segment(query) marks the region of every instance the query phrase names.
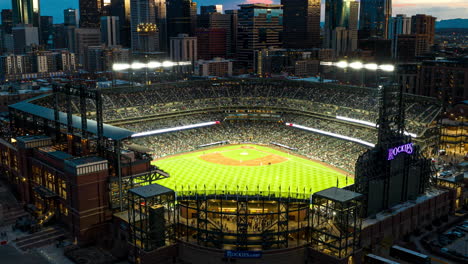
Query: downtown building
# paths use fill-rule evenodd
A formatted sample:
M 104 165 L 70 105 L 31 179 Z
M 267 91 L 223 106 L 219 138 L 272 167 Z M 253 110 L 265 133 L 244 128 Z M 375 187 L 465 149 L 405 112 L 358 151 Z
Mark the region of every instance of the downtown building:
M 238 12 L 238 27 L 237 58 L 239 63 L 239 67 L 251 73 L 254 69 L 254 57 L 255 51 L 271 47 L 275 47 L 278 48 L 282 46 L 283 18 L 283 11 L 281 5 L 253 4 L 248 4 L 244 5 L 240 5 L 240 9 Z
M 282 0 L 281 3 L 283 6 L 283 23 L 284 27 L 283 36 L 284 47 L 296 49 L 304 49 L 321 47 L 320 28 L 320 21 L 321 5 L 320 0 Z
M 99 28 L 100 24 L 100 18 L 102 14 L 102 10 L 104 5 L 104 1 L 102 0 L 79 0 L 80 24 L 79 22 L 80 27 L 87 28 Z
M 167 27 L 167 32 L 168 42 L 172 37 L 176 37 L 180 34 L 187 34 L 190 36 L 194 36 L 195 31 L 197 27 L 197 4 L 191 0 L 166 0 Z
M 131 46 L 133 51 L 142 52 L 150 52 L 159 51 L 159 36 L 157 24 L 155 0 L 131 0 L 131 42 L 132 40 Z
M 329 48 L 334 50 L 336 56 L 342 56 L 351 53 L 357 49 L 358 32 L 357 30 L 358 22 L 359 2 L 355 1 L 337 0 L 327 0 L 325 6 L 325 18 L 324 41 L 324 48 Z
M 388 35 L 389 27 L 389 21 L 392 14 L 392 0 L 361 0 L 360 3 L 359 31 L 359 38 L 361 39 L 372 37 L 387 39 Z
M 235 57 L 236 53 L 237 35 L 237 25 L 238 15 L 237 10 L 226 10 L 225 14 L 217 12 L 213 12 L 203 13 L 198 16 L 197 24 L 198 28 L 215 29 L 222 29 L 226 32 L 225 36 L 226 54 L 225 56 L 231 58 Z

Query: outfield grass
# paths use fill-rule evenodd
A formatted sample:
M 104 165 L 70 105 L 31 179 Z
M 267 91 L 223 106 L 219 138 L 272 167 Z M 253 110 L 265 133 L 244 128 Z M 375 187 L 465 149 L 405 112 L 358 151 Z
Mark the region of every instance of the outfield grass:
M 289 192 L 289 186 L 291 193 L 300 192 L 313 193 L 331 187 L 337 186 L 342 187 L 353 183 L 353 179 L 336 170 L 314 161 L 286 153 L 269 147 L 244 144 L 245 145 L 233 145 L 214 148 L 168 157 L 154 161 L 153 163 L 170 174 L 169 178 L 158 181 L 158 183 L 179 192 L 184 190 L 197 188 L 201 193 L 203 189 L 210 190 L 227 190 L 231 192 L 236 192 L 238 187 L 242 190 L 269 192 L 268 190 L 278 192 L 281 187 L 281 192 L 285 193 Z M 257 166 L 243 166 L 241 161 L 245 161 L 263 158 L 272 154 L 284 157 L 288 160 L 276 164 Z M 222 165 L 206 161 L 200 158 L 202 155 L 217 152 L 230 159 L 239 161 L 239 166 Z M 242 146 L 254 147 L 242 150 Z

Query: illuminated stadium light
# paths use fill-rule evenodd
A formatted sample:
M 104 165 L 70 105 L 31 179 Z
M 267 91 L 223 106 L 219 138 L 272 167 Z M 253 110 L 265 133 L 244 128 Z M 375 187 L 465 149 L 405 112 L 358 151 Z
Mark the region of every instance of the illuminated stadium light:
M 348 67 L 348 63 L 345 61 L 341 61 L 337 63 L 334 65 L 340 68 L 346 68 Z
M 159 68 L 163 65 L 159 62 L 149 62 L 147 65 L 148 68 Z
M 116 71 L 121 71 L 131 69 L 137 70 L 145 68 L 149 68 L 151 69 L 164 67 L 167 68 L 177 66 L 185 66 L 193 64 L 189 61 L 177 62 L 166 61 L 162 62 L 152 61 L 151 62 L 145 63 L 135 62 L 131 64 L 127 64 L 117 63 L 113 64 L 113 70 Z
M 320 62 L 320 65 L 325 66 L 335 66 L 339 68 L 347 68 L 349 67 L 353 69 L 358 70 L 364 69 L 372 71 L 383 70 L 381 71 L 391 72 L 395 71 L 395 67 L 394 65 L 386 64 L 379 65 L 375 63 L 368 63 L 364 64 L 361 62 L 357 61 L 349 63 L 346 61 L 340 61 L 338 62 Z
M 176 65 L 172 62 L 168 61 L 164 61 L 162 64 L 163 67 L 171 67 Z
M 349 64 L 349 68 L 350 67 L 354 69 L 361 69 L 365 66 L 360 62 L 353 62 Z
M 129 64 L 123 64 L 115 63 L 117 64 L 113 64 L 113 70 L 116 71 L 125 70 L 129 68 Z
M 393 72 L 395 69 L 396 68 L 392 65 L 380 65 L 379 68 L 384 71 L 391 72 Z
M 346 121 L 356 123 L 365 125 L 373 127 L 377 127 L 379 126 L 375 123 L 370 122 L 362 120 L 355 119 L 342 116 L 336 116 L 337 119 Z M 412 137 L 413 138 L 417 138 L 417 134 L 412 133 L 405 131 L 404 134 Z
M 177 127 L 160 129 L 156 130 L 148 131 L 134 134 L 130 137 L 136 138 L 134 137 L 140 137 L 154 135 L 171 132 L 184 130 L 209 126 L 213 125 L 220 124 L 220 121 L 210 121 L 212 122 L 207 122 L 196 124 L 183 126 Z
M 141 69 L 146 67 L 147 65 L 143 63 L 135 62 L 131 64 L 131 68 L 134 69 Z
M 372 70 L 374 71 L 378 69 L 379 68 L 377 64 L 373 63 L 368 63 L 370 64 L 366 64 L 365 63 L 364 68 L 368 70 Z
M 346 136 L 325 131 L 308 127 L 303 126 L 295 124 L 290 123 L 286 123 L 286 126 L 294 127 L 300 129 L 308 131 L 325 135 L 342 139 L 360 144 L 370 147 L 375 147 L 375 144 L 362 140 L 359 139 Z

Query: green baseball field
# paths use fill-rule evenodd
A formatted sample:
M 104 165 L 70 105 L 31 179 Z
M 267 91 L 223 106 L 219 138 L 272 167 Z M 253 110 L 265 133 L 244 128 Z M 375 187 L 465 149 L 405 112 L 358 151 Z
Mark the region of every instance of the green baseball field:
M 242 145 L 232 145 L 213 148 L 166 157 L 152 162 L 159 167 L 170 174 L 169 178 L 158 181 L 158 183 L 179 192 L 192 191 L 196 190 L 200 193 L 212 194 L 215 189 L 217 194 L 225 191 L 232 193 L 272 192 L 279 193 L 284 196 L 290 193 L 313 193 L 333 186 L 343 187 L 353 183 L 353 178 L 346 176 L 344 172 L 325 164 L 265 146 L 249 144 Z

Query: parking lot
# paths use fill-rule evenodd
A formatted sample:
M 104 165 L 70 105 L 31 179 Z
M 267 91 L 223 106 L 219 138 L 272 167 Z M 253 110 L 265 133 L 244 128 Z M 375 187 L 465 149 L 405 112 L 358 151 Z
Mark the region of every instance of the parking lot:
M 430 245 L 435 248 L 438 248 L 442 254 L 459 258 L 459 259 L 463 259 L 468 261 L 468 219 L 450 228 L 440 235 L 435 239 L 430 242 Z

